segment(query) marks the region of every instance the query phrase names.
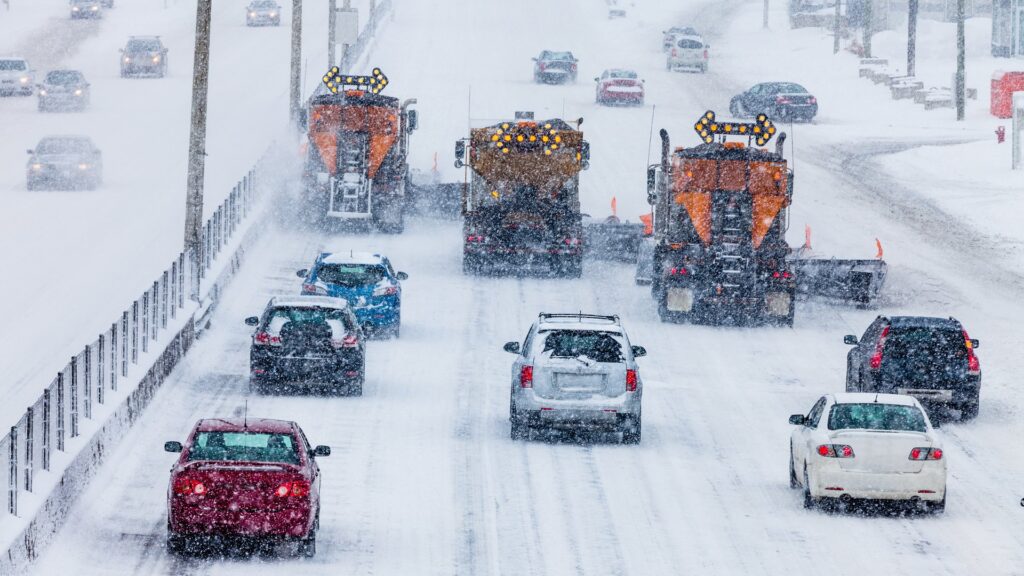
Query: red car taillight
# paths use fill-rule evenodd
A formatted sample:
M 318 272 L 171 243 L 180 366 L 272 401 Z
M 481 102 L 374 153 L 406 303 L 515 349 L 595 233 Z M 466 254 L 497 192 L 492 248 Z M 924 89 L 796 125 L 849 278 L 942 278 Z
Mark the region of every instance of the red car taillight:
M 630 392 L 635 392 L 637 388 L 638 379 L 636 370 L 631 369 L 627 369 L 626 374 L 626 390 Z
M 943 452 L 940 448 L 916 447 L 911 450 L 909 457 L 910 460 L 941 460 L 943 456 Z
M 817 452 L 821 457 L 838 458 L 854 458 L 854 453 L 852 447 L 848 445 L 828 444 L 824 444 L 817 447 Z
M 882 361 L 884 345 L 890 329 L 887 325 L 883 330 L 876 345 L 876 348 L 874 353 L 870 359 L 870 368 L 876 370 L 880 368 Z
M 789 279 L 793 277 L 792 273 L 788 271 L 775 271 L 772 275 L 773 278 L 778 279 Z
M 568 246 L 579 246 L 582 242 L 580 238 L 571 237 L 567 237 L 562 241 Z
M 310 484 L 305 480 L 296 480 L 289 482 L 285 482 L 275 489 L 274 495 L 281 498 L 288 497 L 303 497 L 308 495 L 310 491 Z
M 203 495 L 207 493 L 207 488 L 204 483 L 198 480 L 190 478 L 179 478 L 174 481 L 173 490 L 176 495 Z
M 334 348 L 354 348 L 358 346 L 359 342 L 357 336 L 353 334 L 348 334 L 341 339 L 336 339 L 332 338 L 331 343 Z
M 669 270 L 668 274 L 671 276 L 684 276 L 689 274 L 688 268 L 682 267 L 674 267 Z
M 674 48 L 673 47 L 671 54 L 672 57 L 674 58 L 678 56 L 678 53 L 676 49 Z
M 965 340 L 965 344 L 968 352 L 968 374 L 974 376 L 980 375 L 980 363 L 978 358 L 974 352 L 973 346 L 966 330 L 962 330 L 963 335 Z
M 777 97 L 776 102 L 778 104 L 790 104 L 791 102 L 788 98 L 779 96 L 781 97 Z
M 278 336 L 273 336 L 266 332 L 258 332 L 254 338 L 254 342 L 259 345 L 281 346 L 281 338 Z
M 816 104 L 817 102 L 816 98 L 812 96 L 808 98 L 808 102 L 811 104 Z
M 393 285 L 378 287 L 374 289 L 373 296 L 378 297 L 383 296 L 394 295 L 398 293 L 398 287 Z
M 708 58 L 708 51 L 705 49 L 703 53 L 703 57 L 706 61 Z
M 477 235 L 471 234 L 466 236 L 466 243 L 486 243 L 488 237 L 481 235 Z
M 520 373 L 520 388 L 532 388 L 533 382 L 533 366 L 523 366 Z

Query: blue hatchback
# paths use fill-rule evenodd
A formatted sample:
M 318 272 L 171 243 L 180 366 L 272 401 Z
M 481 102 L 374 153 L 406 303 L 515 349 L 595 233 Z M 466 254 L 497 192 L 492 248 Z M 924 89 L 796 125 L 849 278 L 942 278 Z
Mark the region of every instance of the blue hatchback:
M 409 278 L 405 272 L 395 272 L 389 260 L 378 254 L 351 252 L 347 253 L 320 253 L 312 268 L 297 271 L 297 275 L 303 279 L 302 294 L 323 295 L 342 298 L 348 301 L 360 323 L 368 333 L 389 335 L 396 338 L 400 335 L 401 313 L 401 288 L 400 281 Z

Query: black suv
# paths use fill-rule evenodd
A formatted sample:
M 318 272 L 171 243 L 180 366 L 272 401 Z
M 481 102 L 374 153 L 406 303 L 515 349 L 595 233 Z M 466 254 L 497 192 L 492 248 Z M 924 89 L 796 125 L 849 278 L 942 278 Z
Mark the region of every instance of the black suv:
M 361 395 L 365 372 L 364 337 L 355 316 L 345 299 L 321 296 L 298 296 L 289 298 L 275 297 L 269 301 L 262 315 L 246 318 L 245 323 L 256 328 L 252 340 L 250 356 L 250 381 L 255 389 L 262 390 L 272 387 L 279 389 L 282 385 L 312 383 L 325 384 L 333 391 L 345 390 L 351 395 Z
M 847 354 L 846 391 L 851 392 L 870 392 L 899 393 L 913 396 L 926 404 L 944 404 L 959 409 L 963 420 L 972 419 L 978 415 L 981 378 L 980 362 L 975 352 L 979 345 L 978 340 L 971 339 L 958 320 L 951 318 L 897 316 L 889 317 L 879 316 L 867 329 L 860 339 L 852 335 L 845 336 L 844 343 L 856 346 Z
M 144 75 L 154 75 L 161 78 L 165 76 L 167 71 L 167 50 L 158 36 L 131 36 L 128 41 L 125 48 L 121 49 L 121 77 L 136 77 Z

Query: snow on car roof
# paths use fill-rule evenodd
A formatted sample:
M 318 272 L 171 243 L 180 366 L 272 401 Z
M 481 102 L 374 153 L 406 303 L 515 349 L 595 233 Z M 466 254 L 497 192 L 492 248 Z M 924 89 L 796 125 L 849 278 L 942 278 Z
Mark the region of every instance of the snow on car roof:
M 856 393 L 837 393 L 833 395 L 837 404 L 875 403 L 912 406 L 917 405 L 917 402 L 913 397 L 899 394 L 868 393 L 858 392 Z
M 200 420 L 196 426 L 196 430 L 207 432 L 214 431 L 223 432 L 246 431 L 262 433 L 291 433 L 294 425 L 292 421 L 250 417 L 245 418 L 210 418 Z
M 321 254 L 322 263 L 335 264 L 382 264 L 383 258 L 380 254 L 365 252 L 349 251 L 335 253 L 325 252 Z
M 348 303 L 345 299 L 326 296 L 304 295 L 298 296 L 289 296 L 285 297 L 281 296 L 272 298 L 269 305 L 276 307 L 315 307 L 339 309 L 344 309 L 348 307 Z

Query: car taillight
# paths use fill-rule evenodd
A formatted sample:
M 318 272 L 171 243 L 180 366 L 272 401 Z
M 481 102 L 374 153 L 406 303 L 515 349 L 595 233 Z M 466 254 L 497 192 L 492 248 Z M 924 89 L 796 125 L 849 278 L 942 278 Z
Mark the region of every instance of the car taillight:
M 294 480 L 296 481 L 286 482 L 282 484 L 274 490 L 274 495 L 281 498 L 288 497 L 303 497 L 309 494 L 310 490 L 310 484 L 305 480 Z
M 373 292 L 373 296 L 378 297 L 382 296 L 395 295 L 398 291 L 398 287 L 393 285 L 388 285 L 386 286 L 382 286 L 375 288 Z
M 703 57 L 706 61 L 708 58 L 708 51 L 705 49 L 703 53 Z
M 471 234 L 466 236 L 466 243 L 486 243 L 488 237 L 481 235 L 477 235 Z
M 568 246 L 579 246 L 581 243 L 581 239 L 574 237 L 567 237 L 562 241 Z
M 966 330 L 962 330 L 962 333 L 965 340 L 965 344 L 968 354 L 968 374 L 974 376 L 980 375 L 980 362 L 977 356 L 975 355 L 972 342 Z
M 302 286 L 302 293 L 304 294 L 327 295 L 327 290 L 321 286 L 319 286 L 313 283 L 304 283 Z
M 828 444 L 824 444 L 817 447 L 817 452 L 821 457 L 838 458 L 854 458 L 854 453 L 852 447 L 848 445 Z
M 927 460 L 941 460 L 943 456 L 943 452 L 940 448 L 920 447 L 916 447 L 911 450 L 909 457 L 910 460 L 920 461 Z
M 256 344 L 262 345 L 281 346 L 281 338 L 278 336 L 273 336 L 266 332 L 260 332 L 255 335 L 254 340 Z
M 631 369 L 627 369 L 626 374 L 626 387 L 627 391 L 631 392 L 635 392 L 637 388 L 637 384 L 638 380 L 636 370 Z
M 808 98 L 808 102 L 811 104 L 816 104 L 817 102 L 816 98 L 812 96 Z
M 880 368 L 882 361 L 884 345 L 890 329 L 887 325 L 883 330 L 876 344 L 876 348 L 874 353 L 870 359 L 870 368 L 876 370 Z
M 532 388 L 533 382 L 533 366 L 528 365 L 522 367 L 520 374 L 520 388 Z
M 358 337 L 353 334 L 347 334 L 344 338 L 340 339 L 331 339 L 331 343 L 334 348 L 353 348 L 358 346 Z
M 173 488 L 175 494 L 182 495 L 203 495 L 207 493 L 207 488 L 204 483 L 198 480 L 190 478 L 179 478 L 175 480 Z
M 546 67 L 545 63 L 541 62 L 542 63 L 538 63 L 538 67 L 540 71 L 544 71 Z
M 790 104 L 791 102 L 788 98 L 779 96 L 776 100 L 777 104 Z
M 690 274 L 687 268 L 681 266 L 679 267 L 674 267 L 669 270 L 668 274 L 671 276 L 684 276 Z
M 772 275 L 773 278 L 778 279 L 789 279 L 793 277 L 792 273 L 788 271 L 775 271 Z
M 671 54 L 671 55 L 673 58 L 677 57 L 678 53 L 676 49 L 674 48 L 673 47 Z

